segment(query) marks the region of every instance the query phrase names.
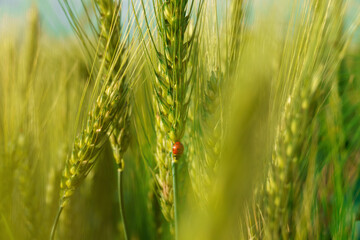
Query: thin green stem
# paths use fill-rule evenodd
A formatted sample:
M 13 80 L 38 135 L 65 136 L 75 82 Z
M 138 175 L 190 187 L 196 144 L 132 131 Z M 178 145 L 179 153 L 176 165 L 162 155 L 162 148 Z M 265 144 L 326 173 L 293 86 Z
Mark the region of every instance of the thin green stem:
M 55 236 L 55 232 L 58 224 L 58 222 L 60 218 L 61 213 L 63 209 L 63 207 L 60 207 L 56 216 L 51 232 L 50 236 L 50 240 L 53 240 Z
M 122 192 L 122 173 L 123 169 L 119 168 L 118 169 L 118 199 L 119 203 L 120 217 L 122 222 L 124 233 L 124 239 L 127 240 L 128 240 L 127 230 L 126 225 L 124 213 L 123 195 Z
M 178 207 L 177 203 L 178 201 L 177 192 L 178 194 L 177 187 L 177 173 L 178 163 L 176 157 L 173 156 L 172 165 L 173 183 L 174 201 L 174 221 L 175 235 L 174 233 L 175 240 L 179 239 L 178 236 L 179 231 L 178 230 Z

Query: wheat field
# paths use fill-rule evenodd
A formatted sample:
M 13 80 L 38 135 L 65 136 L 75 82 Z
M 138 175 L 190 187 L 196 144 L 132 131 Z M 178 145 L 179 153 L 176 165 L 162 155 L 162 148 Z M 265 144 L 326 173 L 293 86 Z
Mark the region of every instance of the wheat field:
M 18 1 L 14 3 L 6 0 L 0 7 L 0 239 L 9 240 L 84 240 L 120 239 L 131 240 L 150 239 L 198 240 L 257 239 L 360 239 L 360 2 L 356 0 L 95 0 Z M 66 31 L 47 21 L 65 18 Z M 11 15 L 10 7 L 25 9 L 24 14 Z M 47 15 L 44 7 L 56 4 L 58 10 Z

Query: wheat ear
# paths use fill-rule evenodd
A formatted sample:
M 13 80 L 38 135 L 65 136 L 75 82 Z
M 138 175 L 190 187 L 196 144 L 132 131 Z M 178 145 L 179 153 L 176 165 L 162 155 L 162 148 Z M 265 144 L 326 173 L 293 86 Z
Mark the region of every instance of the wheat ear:
M 187 4 L 191 4 L 190 11 L 194 2 L 186 0 L 171 0 L 169 1 L 160 1 L 156 8 L 156 13 L 159 17 L 159 23 L 158 30 L 161 37 L 162 51 L 157 51 L 158 63 L 158 69 L 154 69 L 156 77 L 153 85 L 154 95 L 154 101 L 156 116 L 156 124 L 157 142 L 156 159 L 158 167 L 157 179 L 160 187 L 160 199 L 163 213 L 166 219 L 170 221 L 175 220 L 175 238 L 177 234 L 177 187 L 178 181 L 177 170 L 178 160 L 182 154 L 173 154 L 171 151 L 175 143 L 180 142 L 184 134 L 189 102 L 189 92 L 191 88 L 191 78 L 189 72 L 188 65 L 193 39 L 193 35 L 189 39 L 185 39 L 185 33 L 189 23 L 190 15 Z
M 175 221 L 175 238 L 177 238 L 177 186 L 178 184 L 177 167 L 183 148 L 180 142 L 184 134 L 185 126 L 190 98 L 192 85 L 191 80 L 191 70 L 188 66 L 193 42 L 194 34 L 187 40 L 185 36 L 195 1 L 193 0 L 160 0 L 155 2 L 155 17 L 157 30 L 160 42 L 158 47 L 155 41 L 145 12 L 145 22 L 154 48 L 156 52 L 157 62 L 157 68 L 152 64 L 153 69 L 155 76 L 153 83 L 153 101 L 155 110 L 157 143 L 155 157 L 157 164 L 157 171 L 156 178 L 160 189 L 159 193 L 162 210 L 164 217 L 169 221 Z M 200 1 L 197 16 L 199 16 L 203 0 Z M 145 11 L 144 1 L 140 0 L 144 11 Z M 146 52 L 149 58 L 151 58 L 148 50 L 146 46 Z
M 129 133 L 131 111 L 129 97 L 129 85 L 126 76 L 122 76 L 124 81 L 121 85 L 119 94 L 123 97 L 124 103 L 121 108 L 119 108 L 116 116 L 110 127 L 110 129 L 108 133 L 113 153 L 114 158 L 118 166 L 118 196 L 120 215 L 123 226 L 125 239 L 128 239 L 127 234 L 127 229 L 125 221 L 122 189 L 122 173 L 124 169 L 124 163 L 123 156 L 129 145 L 130 131 Z M 120 35 L 121 31 L 121 22 L 120 15 L 116 13 L 121 11 L 121 3 L 113 0 L 97 0 L 96 2 L 99 9 L 100 19 L 100 26 L 101 30 L 100 39 L 101 48 L 100 53 L 101 54 L 100 59 L 103 58 L 106 60 L 105 69 L 111 70 L 111 60 L 116 54 L 117 48 L 120 43 L 120 57 L 125 56 L 126 52 L 124 45 L 121 41 Z M 115 72 L 109 81 L 116 81 L 117 77 L 116 74 L 124 75 L 122 69 L 126 68 L 125 64 L 120 66 L 121 61 L 118 61 L 114 68 Z M 108 39 L 109 37 L 109 46 L 107 50 Z
M 126 62 L 126 58 L 120 58 L 124 44 L 120 44 L 120 24 L 118 16 L 118 11 L 120 8 L 120 4 L 111 0 L 94 2 L 100 15 L 100 25 L 101 31 L 99 34 L 99 49 L 96 53 L 100 55 L 100 66 L 95 79 L 102 79 L 103 85 L 99 94 L 87 117 L 86 125 L 75 139 L 72 152 L 66 163 L 61 184 L 61 194 L 59 214 L 56 219 L 52 233 L 53 238 L 57 222 L 63 207 L 65 207 L 75 190 L 87 175 L 94 165 L 99 155 L 103 149 L 110 130 L 112 130 L 112 124 L 119 119 L 122 112 L 118 109 L 124 109 L 127 104 L 126 98 L 127 88 L 124 90 L 126 79 L 124 76 L 124 67 Z M 66 8 L 71 11 L 70 7 Z
M 107 137 L 107 131 L 109 130 L 110 126 L 116 115 L 118 108 L 121 108 L 123 104 L 122 98 L 119 94 L 119 86 L 121 85 L 121 81 L 116 81 L 109 85 L 111 86 L 106 86 L 105 90 L 97 99 L 91 111 L 89 112 L 86 126 L 76 138 L 74 143 L 72 152 L 66 163 L 61 184 L 62 193 L 61 200 L 61 207 L 64 207 L 67 203 L 70 196 L 72 196 L 74 191 L 87 175 L 93 166 L 98 156 L 102 150 Z
M 231 13 L 229 18 L 225 18 L 229 23 L 229 35 L 228 44 L 220 38 L 219 23 L 217 17 L 217 1 L 209 1 L 206 5 L 206 10 L 202 16 L 202 25 L 197 48 L 193 49 L 198 51 L 196 55 L 202 56 L 197 61 L 195 76 L 196 82 L 193 96 L 194 96 L 189 113 L 189 121 L 193 127 L 188 129 L 191 145 L 189 144 L 188 158 L 191 181 L 195 195 L 200 199 L 199 203 L 206 207 L 208 200 L 208 196 L 211 191 L 211 181 L 214 177 L 220 156 L 221 141 L 224 128 L 223 117 L 223 104 L 222 94 L 224 86 L 232 80 L 231 76 L 236 71 L 242 48 L 243 34 L 245 24 L 247 4 L 242 0 L 232 0 L 230 7 Z M 221 47 L 228 45 L 228 49 L 226 52 L 225 68 L 221 68 L 224 62 L 222 58 Z
M 239 56 L 241 52 L 240 50 L 242 46 L 241 43 L 243 40 L 243 32 L 244 30 L 247 6 L 248 3 L 244 3 L 244 0 L 233 0 L 231 3 L 230 34 L 230 39 L 228 58 L 228 65 L 227 74 L 233 74 L 236 69 L 237 64 L 239 59 Z
M 298 59 L 296 70 L 289 69 L 288 76 L 294 77 L 293 87 L 284 109 L 282 119 L 279 124 L 277 138 L 275 144 L 272 164 L 266 187 L 268 198 L 266 230 L 270 238 L 275 239 L 281 238 L 292 239 L 296 235 L 297 211 L 302 200 L 302 189 L 304 185 L 309 163 L 309 150 L 311 143 L 311 136 L 317 136 L 312 131 L 316 118 L 317 113 L 326 99 L 335 78 L 335 75 L 350 37 L 349 33 L 344 35 L 340 42 L 338 47 L 334 48 L 332 42 L 332 38 L 339 30 L 336 23 L 332 22 L 330 17 L 335 11 L 339 11 L 339 1 L 326 2 L 314 0 L 312 5 L 306 6 L 303 10 L 311 16 L 302 26 L 298 37 L 307 36 L 301 44 L 297 46 L 293 54 L 303 53 Z M 278 79 L 283 81 L 287 79 Z

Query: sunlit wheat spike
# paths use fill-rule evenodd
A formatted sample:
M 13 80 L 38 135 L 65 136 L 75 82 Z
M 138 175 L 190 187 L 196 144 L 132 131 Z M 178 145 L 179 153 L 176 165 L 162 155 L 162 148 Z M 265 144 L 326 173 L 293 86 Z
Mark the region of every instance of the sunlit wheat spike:
M 125 50 L 125 43 L 120 39 L 121 29 L 119 12 L 121 9 L 120 1 L 106 0 L 102 1 L 94 1 L 98 16 L 98 24 L 99 28 L 98 37 L 98 42 L 99 48 L 96 52 L 97 58 L 94 60 L 101 62 L 94 67 L 99 70 L 94 76 L 102 83 L 100 92 L 90 110 L 87 117 L 86 124 L 75 139 L 72 152 L 67 161 L 63 174 L 61 185 L 62 192 L 61 197 L 61 207 L 65 206 L 68 200 L 73 194 L 75 190 L 92 168 L 103 149 L 109 135 L 119 133 L 120 135 L 121 129 L 117 129 L 122 117 L 130 116 L 128 108 L 129 101 L 127 96 L 129 92 L 129 87 L 125 73 L 127 65 L 127 56 L 124 54 Z M 124 134 L 114 137 L 118 140 L 122 140 Z M 71 12 L 71 7 L 66 4 L 68 12 Z M 78 23 L 78 19 L 73 19 L 74 22 Z M 113 146 L 115 150 L 119 146 Z M 85 31 L 80 33 L 85 35 Z M 84 49 L 88 46 L 84 44 Z M 123 123 L 128 123 L 128 121 L 123 121 Z M 111 124 L 116 123 L 115 127 Z M 111 141 L 115 144 L 118 142 Z
M 114 81 L 111 85 L 106 88 L 105 92 L 98 97 L 97 100 L 88 116 L 87 124 L 80 134 L 76 137 L 71 155 L 67 161 L 63 174 L 63 179 L 61 183 L 62 194 L 61 197 L 61 207 L 65 206 L 68 199 L 90 171 L 102 150 L 107 138 L 107 133 L 116 116 L 118 108 L 121 108 L 123 104 L 122 98 L 118 93 L 121 85 L 119 81 Z
M 338 11 L 342 11 L 338 1 L 325 2 L 321 1 L 314 1 L 310 4 L 304 3 L 302 11 L 309 14 L 310 18 L 299 19 L 303 24 L 299 29 L 296 36 L 300 41 L 291 54 L 298 58 L 295 63 L 288 65 L 290 69 L 282 70 L 294 79 L 284 79 L 280 73 L 279 81 L 287 81 L 291 93 L 287 97 L 278 129 L 270 172 L 266 186 L 267 196 L 267 209 L 266 232 L 271 239 L 286 238 L 293 238 L 296 233 L 296 226 L 302 200 L 304 186 L 309 164 L 309 151 L 312 141 L 312 137 L 317 135 L 316 130 L 317 114 L 326 100 L 334 83 L 343 52 L 352 34 L 344 34 L 339 40 L 337 46 L 332 43 L 338 38 L 338 34 L 341 29 L 341 21 L 332 18 Z
M 188 11 L 194 3 L 193 1 L 186 1 L 172 0 L 163 2 L 163 4 L 158 3 L 155 10 L 157 15 L 160 16 L 160 23 L 158 27 L 158 31 L 161 37 L 160 49 L 157 53 L 158 61 L 158 69 L 154 69 L 156 77 L 153 86 L 156 117 L 157 146 L 156 157 L 158 168 L 157 178 L 160 188 L 161 204 L 164 216 L 169 221 L 174 219 L 173 200 L 174 202 L 173 187 L 173 175 L 171 169 L 172 165 L 171 150 L 174 143 L 181 140 L 184 134 L 186 120 L 190 98 L 189 95 L 192 87 L 191 78 L 191 70 L 188 66 L 194 34 L 186 38 L 186 32 L 188 28 L 191 12 Z
M 231 3 L 230 29 L 229 60 L 229 65 L 228 74 L 232 74 L 230 73 L 233 72 L 236 67 L 239 57 L 241 47 L 241 42 L 243 38 L 243 34 L 245 23 L 246 14 L 247 8 L 249 3 L 243 0 L 232 0 Z
M 203 201 L 198 201 L 200 204 L 206 206 L 208 196 L 211 192 L 211 179 L 214 179 L 217 165 L 219 164 L 220 152 L 222 141 L 222 133 L 224 132 L 223 113 L 225 104 L 224 100 L 228 98 L 225 93 L 224 87 L 231 91 L 230 83 L 234 76 L 232 76 L 237 69 L 243 43 L 243 35 L 245 30 L 247 5 L 241 0 L 233 0 L 229 5 L 229 16 L 226 16 L 226 25 L 229 29 L 224 30 L 228 33 L 228 39 L 220 37 L 222 33 L 221 24 L 218 19 L 217 13 L 219 6 L 218 1 L 208 1 L 204 7 L 204 11 L 201 20 L 202 28 L 200 29 L 198 41 L 194 45 L 194 51 L 196 51 L 194 81 L 195 83 L 193 96 L 193 100 L 190 107 L 187 132 L 189 149 L 187 158 L 189 165 L 191 180 L 195 195 Z
M 200 48 L 198 54 L 202 56 L 201 61 L 199 57 L 196 73 L 194 75 L 194 81 L 196 81 L 194 88 L 193 101 L 190 107 L 187 131 L 187 140 L 186 142 L 189 146 L 187 158 L 191 180 L 195 195 L 200 199 L 199 204 L 206 206 L 208 197 L 211 191 L 211 179 L 213 179 L 216 168 L 217 161 L 220 157 L 221 133 L 221 109 L 220 102 L 221 85 L 223 82 L 223 75 L 218 66 L 219 62 L 217 53 L 213 58 L 209 57 L 209 49 L 218 47 L 214 44 L 210 44 L 208 49 L 203 43 L 204 47 Z
M 189 28 L 189 23 L 195 3 L 193 0 L 172 0 L 168 1 L 156 1 L 154 8 L 155 10 L 157 32 L 160 39 L 158 46 L 154 41 L 154 37 L 146 16 L 145 19 L 154 48 L 157 59 L 156 64 L 152 69 L 155 75 L 153 83 L 153 100 L 156 123 L 155 127 L 157 138 L 157 144 L 155 156 L 157 164 L 157 172 L 156 176 L 159 187 L 160 200 L 164 216 L 169 221 L 174 220 L 174 197 L 172 165 L 173 160 L 171 151 L 172 147 L 175 142 L 180 142 L 184 134 L 185 126 L 192 87 L 191 78 L 192 69 L 189 66 L 191 51 L 195 34 L 192 32 L 187 35 Z M 197 15 L 198 17 L 200 12 L 202 1 L 200 1 Z M 145 3 L 141 1 L 144 10 Z
M 128 111 L 124 113 L 124 114 L 114 121 L 111 127 L 110 142 L 112 147 L 113 153 L 115 160 L 118 165 L 119 169 L 123 169 L 124 167 L 124 162 L 123 157 L 129 145 L 130 141 L 130 115 L 131 117 L 130 109 L 128 106 L 127 108 L 123 110 Z
M 126 50 L 124 42 L 122 42 L 120 33 L 121 34 L 122 29 L 121 24 L 121 2 L 112 0 L 96 0 L 100 16 L 100 21 L 99 25 L 100 31 L 100 39 L 99 43 L 101 48 L 98 53 L 99 59 L 105 61 L 104 67 L 105 69 L 104 82 L 107 79 L 106 72 L 112 72 L 112 76 L 107 81 L 117 81 L 120 75 L 122 83 L 119 94 L 123 97 L 124 103 L 118 111 L 116 118 L 112 124 L 108 133 L 109 135 L 114 157 L 120 169 L 124 168 L 123 156 L 128 147 L 130 134 L 129 130 L 130 128 L 130 118 L 131 114 L 128 78 L 124 74 L 124 70 L 127 66 L 126 62 L 122 63 L 121 59 L 126 59 Z M 114 58 L 118 58 L 113 66 L 112 63 Z
M 123 141 L 129 138 L 129 127 L 131 111 L 129 99 L 131 84 L 127 76 L 129 55 L 125 46 L 127 41 L 129 28 L 123 31 L 121 25 L 121 0 L 93 0 L 93 13 L 96 14 L 95 24 L 90 16 L 90 10 L 83 4 L 85 12 L 88 17 L 88 22 L 91 32 L 87 32 L 82 24 L 74 13 L 68 2 L 64 1 L 64 7 L 71 17 L 70 21 L 81 42 L 83 48 L 87 54 L 88 62 L 93 64 L 88 68 L 92 70 L 91 77 L 95 83 L 91 98 L 93 101 L 84 124 L 80 132 L 75 138 L 72 151 L 66 162 L 60 186 L 61 192 L 60 207 L 51 232 L 51 238 L 54 238 L 57 225 L 60 215 L 70 198 L 92 169 L 103 150 L 109 138 L 113 151 L 114 157 L 118 165 L 119 171 L 122 171 L 124 164 L 122 158 L 129 141 Z M 125 33 L 125 37 L 121 38 L 121 33 Z M 119 197 L 121 194 L 121 190 L 119 186 Z M 124 219 L 122 221 L 125 227 Z

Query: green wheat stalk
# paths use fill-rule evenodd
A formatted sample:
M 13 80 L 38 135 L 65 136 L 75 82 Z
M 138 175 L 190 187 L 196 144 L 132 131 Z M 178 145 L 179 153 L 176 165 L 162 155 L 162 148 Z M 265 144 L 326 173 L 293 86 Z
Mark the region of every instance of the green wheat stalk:
M 130 121 L 122 119 L 130 117 L 128 95 L 131 84 L 125 74 L 128 69 L 128 58 L 125 53 L 125 41 L 120 38 L 121 30 L 119 11 L 121 10 L 121 5 L 119 1 L 107 0 L 94 2 L 98 15 L 99 33 L 91 21 L 90 24 L 98 37 L 97 49 L 95 51 L 94 70 L 97 71 L 96 75 L 95 88 L 101 80 L 100 92 L 88 114 L 84 128 L 75 139 L 72 151 L 66 163 L 61 184 L 61 195 L 59 211 L 55 221 L 52 233 L 52 237 L 54 237 L 54 232 L 60 215 L 62 210 L 67 204 L 71 196 L 93 167 L 98 157 L 104 148 L 108 136 L 110 136 L 115 158 L 121 172 L 123 165 L 120 156 L 126 149 L 122 139 L 128 135 L 124 134 L 124 129 L 129 127 L 125 125 Z M 65 0 L 64 7 L 70 16 L 75 30 L 76 30 L 85 50 L 92 56 L 91 51 L 94 44 L 90 42 L 83 42 L 90 38 L 76 18 L 69 4 Z
M 193 101 L 189 113 L 189 123 L 192 128 L 188 128 L 189 144 L 188 158 L 191 181 L 196 197 L 200 199 L 199 203 L 205 206 L 209 195 L 211 191 L 212 180 L 215 176 L 217 165 L 219 165 L 220 152 L 224 130 L 223 115 L 223 107 L 227 104 L 223 101 L 228 97 L 223 95 L 224 86 L 230 85 L 232 78 L 231 76 L 237 68 L 243 46 L 243 36 L 246 17 L 247 4 L 242 1 L 235 0 L 230 3 L 231 16 L 226 19 L 229 29 L 219 30 L 218 9 L 217 1 L 209 1 L 204 8 L 206 8 L 202 17 L 202 26 L 198 42 L 194 48 L 199 56 L 196 60 L 196 68 L 194 76 L 194 82 L 196 82 L 194 88 Z M 230 33 L 228 39 L 219 36 L 225 31 Z M 227 49 L 225 61 L 221 49 Z
M 130 128 L 130 118 L 131 112 L 129 94 L 129 85 L 127 77 L 123 76 L 124 81 L 121 86 L 119 94 L 124 98 L 124 105 L 119 109 L 114 121 L 112 122 L 108 133 L 113 153 L 114 158 L 118 166 L 118 195 L 120 214 L 123 226 L 125 239 L 127 239 L 127 230 L 125 222 L 122 192 L 122 173 L 124 169 L 124 163 L 123 156 L 128 147 L 130 134 L 129 130 Z M 116 13 L 121 11 L 121 1 L 105 0 L 97 0 L 96 3 L 99 10 L 100 19 L 99 28 L 101 29 L 100 38 L 100 49 L 98 53 L 100 54 L 99 58 L 105 60 L 105 72 L 110 72 L 112 58 L 116 56 L 116 52 L 119 44 L 123 45 L 120 35 L 122 30 L 121 27 L 121 15 Z M 116 81 L 117 77 L 116 75 L 123 75 L 123 71 L 126 67 L 126 63 L 120 67 L 121 61 L 120 59 L 115 65 L 113 75 L 108 81 Z M 120 53 L 119 57 L 125 57 L 126 51 L 124 46 L 120 46 Z
M 297 222 L 297 212 L 302 200 L 302 189 L 304 185 L 307 172 L 309 157 L 308 150 L 312 141 L 312 136 L 316 135 L 313 130 L 317 113 L 327 98 L 336 72 L 352 33 L 344 34 L 337 48 L 332 47 L 332 36 L 340 30 L 336 24 L 329 22 L 330 16 L 341 9 L 338 1 L 323 2 L 314 0 L 311 4 L 307 2 L 303 5 L 300 29 L 296 34 L 296 44 L 292 53 L 290 65 L 283 64 L 289 68 L 284 73 L 280 72 L 279 82 L 286 81 L 291 92 L 288 96 L 279 125 L 273 155 L 273 159 L 266 187 L 268 196 L 266 206 L 267 219 L 266 224 L 266 233 L 272 239 L 282 238 L 286 239 L 293 238 L 296 233 L 295 229 Z
M 189 66 L 189 62 L 195 35 L 193 32 L 187 39 L 186 34 L 193 9 L 195 0 L 161 0 L 153 1 L 156 28 L 159 39 L 159 44 L 156 44 L 150 26 L 146 12 L 144 1 L 141 0 L 141 4 L 145 13 L 145 20 L 149 36 L 157 58 L 155 67 L 151 61 L 153 71 L 155 75 L 153 83 L 153 101 L 155 112 L 156 123 L 155 127 L 157 139 L 157 144 L 155 156 L 157 167 L 156 177 L 159 187 L 160 202 L 164 217 L 170 222 L 174 221 L 175 229 L 175 238 L 177 238 L 178 216 L 177 202 L 178 184 L 179 178 L 178 173 L 178 162 L 180 155 L 172 154 L 172 148 L 175 143 L 181 141 L 184 134 L 192 87 L 191 76 L 192 71 Z M 197 18 L 201 12 L 202 0 L 198 4 Z M 149 51 L 146 47 L 146 51 L 150 59 Z

